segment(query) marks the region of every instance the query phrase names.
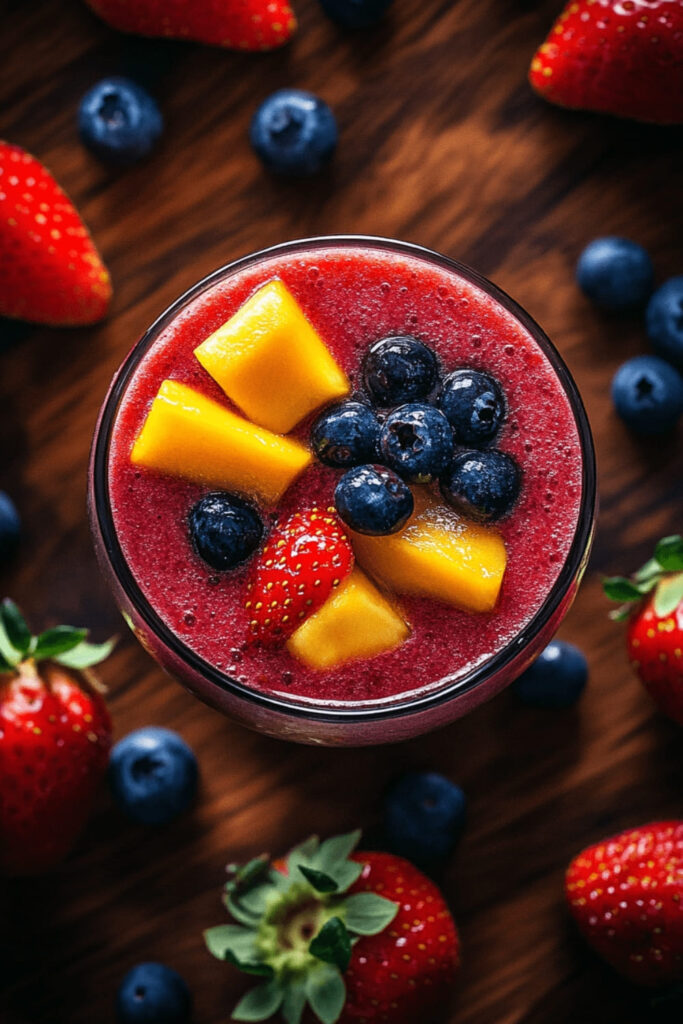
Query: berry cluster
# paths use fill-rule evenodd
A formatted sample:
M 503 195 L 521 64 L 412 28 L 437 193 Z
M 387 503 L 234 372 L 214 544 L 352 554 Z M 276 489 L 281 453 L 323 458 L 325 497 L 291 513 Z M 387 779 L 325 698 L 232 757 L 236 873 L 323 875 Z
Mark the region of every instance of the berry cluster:
M 492 446 L 506 417 L 506 400 L 498 382 L 486 373 L 464 367 L 441 378 L 436 354 L 422 342 L 410 336 L 390 336 L 377 341 L 369 349 L 363 364 L 363 385 L 368 401 L 348 400 L 325 410 L 312 425 L 311 442 L 315 454 L 325 465 L 346 470 L 335 488 L 335 504 L 342 519 L 356 532 L 374 535 L 390 534 L 402 528 L 415 507 L 409 483 L 426 484 L 438 481 L 444 499 L 467 517 L 479 522 L 492 522 L 509 514 L 520 492 L 521 472 L 513 457 Z
M 580 254 L 576 270 L 577 281 L 586 296 L 598 307 L 608 312 L 625 313 L 645 309 L 645 328 L 655 354 L 635 356 L 622 364 L 614 375 L 611 391 L 616 412 L 631 431 L 641 436 L 656 436 L 673 431 L 683 413 L 683 276 L 672 277 L 654 291 L 655 272 L 650 255 L 642 246 L 628 239 L 610 236 L 594 239 Z

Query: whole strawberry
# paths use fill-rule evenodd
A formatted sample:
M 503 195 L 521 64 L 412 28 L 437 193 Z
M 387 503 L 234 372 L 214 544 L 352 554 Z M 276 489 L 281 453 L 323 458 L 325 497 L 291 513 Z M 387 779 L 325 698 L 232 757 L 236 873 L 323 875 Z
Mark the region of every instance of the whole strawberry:
M 253 640 L 265 645 L 283 643 L 303 621 L 323 605 L 331 593 L 349 574 L 353 566 L 354 558 L 348 533 L 333 508 L 325 510 L 315 507 L 294 513 L 274 528 L 259 556 L 248 584 L 245 606 L 250 616 L 250 633 Z
M 683 821 L 666 821 L 646 825 L 626 832 L 586 849 L 571 862 L 566 875 L 566 896 L 569 908 L 581 932 L 592 947 L 619 972 L 635 983 L 651 986 L 662 986 L 683 981 Z
M 529 79 L 536 91 L 547 100 L 565 107 L 586 109 L 644 121 L 668 124 L 683 123 L 683 0 L 570 0 L 531 63 Z
M 657 546 L 654 555 L 632 578 L 616 577 L 604 580 L 604 588 L 610 598 L 623 603 L 621 608 L 611 614 L 614 619 L 628 619 L 627 638 L 628 655 L 642 682 L 663 712 L 683 726 L 683 537 L 676 535 L 662 539 Z
M 109 276 L 86 228 L 71 202 L 45 167 L 35 158 L 19 147 L 0 140 L 0 315 L 56 326 L 90 325 L 106 316 L 112 293 Z
M 87 630 L 62 625 L 33 638 L 15 604 L 6 599 L 0 608 L 0 873 L 13 876 L 40 873 L 50 868 L 68 853 L 89 816 L 98 783 L 106 769 L 111 741 L 111 724 L 103 698 L 93 687 L 87 670 L 108 656 L 112 646 L 111 641 L 97 646 L 86 642 Z
M 284 863 L 271 864 L 264 856 L 239 869 L 231 867 L 232 877 L 226 887 L 225 905 L 238 923 L 219 926 L 204 933 L 211 954 L 261 978 L 259 985 L 246 994 L 233 1012 L 233 1020 L 261 1021 L 279 1015 L 288 1024 L 299 1024 L 303 1016 L 327 1024 L 375 1024 L 413 1024 L 445 1013 L 460 961 L 459 939 L 453 919 L 438 888 L 409 862 L 386 853 L 352 853 L 361 835 L 357 832 L 320 842 L 314 837 L 295 849 Z
M 265 51 L 281 46 L 290 39 L 296 28 L 296 20 L 288 0 L 86 0 L 89 6 L 108 23 L 121 31 L 151 36 L 171 37 L 240 50 Z

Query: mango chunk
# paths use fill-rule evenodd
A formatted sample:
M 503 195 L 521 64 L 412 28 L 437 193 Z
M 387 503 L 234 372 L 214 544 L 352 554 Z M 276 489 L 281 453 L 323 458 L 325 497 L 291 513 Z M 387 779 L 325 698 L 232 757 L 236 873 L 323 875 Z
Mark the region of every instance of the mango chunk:
M 247 300 L 232 317 L 195 349 L 195 356 L 233 402 L 253 421 L 277 433 L 287 433 L 307 415 L 322 405 L 348 394 L 348 380 L 286 286 L 277 278 L 266 284 Z
M 309 667 L 320 670 L 333 668 L 353 659 L 367 659 L 400 646 L 410 634 L 410 629 L 398 612 L 358 568 L 354 568 L 348 578 L 320 609 L 304 622 L 289 638 L 287 647 L 291 654 Z
M 377 580 L 397 593 L 425 596 L 473 612 L 486 612 L 493 609 L 497 601 L 507 562 L 506 550 L 501 535 L 494 529 L 478 525 L 461 518 L 454 510 L 439 502 L 425 489 L 414 488 L 415 511 L 403 530 L 393 535 L 373 537 L 353 533 L 352 541 L 357 562 Z
M 261 499 L 268 504 L 276 504 L 290 484 L 310 464 L 312 456 L 301 444 L 259 428 L 186 385 L 173 380 L 164 380 L 153 402 L 141 431 L 132 449 L 131 460 L 134 464 L 203 484 L 246 493 Z

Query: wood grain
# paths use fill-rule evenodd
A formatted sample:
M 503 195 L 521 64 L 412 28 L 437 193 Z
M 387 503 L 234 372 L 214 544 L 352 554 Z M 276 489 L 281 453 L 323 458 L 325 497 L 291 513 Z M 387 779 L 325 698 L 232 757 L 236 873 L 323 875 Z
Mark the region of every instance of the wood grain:
M 393 748 L 353 751 L 295 748 L 242 730 L 199 704 L 161 673 L 128 635 L 104 670 L 118 736 L 147 722 L 175 727 L 194 745 L 202 762 L 202 790 L 196 814 L 158 834 L 126 824 L 103 795 L 92 824 L 74 856 L 50 878 L 0 889 L 1 1024 L 110 1024 L 115 986 L 126 969 L 141 959 L 165 960 L 185 974 L 196 995 L 195 1024 L 222 1024 L 243 983 L 204 952 L 200 931 L 223 918 L 219 897 L 225 861 L 287 847 L 305 833 L 375 825 L 383 786 L 405 766 L 430 766 L 460 781 L 470 798 L 467 834 L 443 882 L 462 931 L 466 961 L 450 1024 L 637 1024 L 653 1019 L 646 997 L 617 981 L 576 939 L 562 907 L 562 873 L 570 856 L 589 841 L 643 820 L 682 814 L 683 772 L 680 732 L 657 714 L 626 666 L 620 631 L 606 619 L 599 576 L 642 563 L 657 536 L 681 529 L 682 480 L 681 437 L 646 446 L 631 439 L 614 417 L 608 398 L 609 379 L 620 361 L 647 348 L 638 319 L 604 319 L 589 308 L 572 283 L 573 264 L 582 246 L 597 233 L 624 233 L 651 247 L 660 277 L 683 272 L 682 134 L 550 109 L 535 98 L 524 81 L 528 59 L 557 13 L 558 0 L 399 0 L 385 25 L 369 34 L 344 34 L 326 21 L 314 0 L 299 0 L 301 32 L 287 51 L 259 57 L 127 39 L 108 30 L 77 0 L 6 0 L 2 22 L 1 134 L 43 158 L 79 205 L 113 273 L 116 292 L 111 318 L 99 328 L 58 332 L 7 324 L 0 326 L 0 484 L 17 498 L 26 528 L 21 554 L 0 581 L 38 625 L 64 621 L 87 622 L 100 638 L 122 629 L 117 611 L 97 571 L 85 520 L 85 468 L 92 427 L 110 376 L 131 344 L 169 301 L 207 272 L 239 255 L 285 239 L 336 231 L 386 234 L 417 241 L 469 262 L 514 295 L 546 327 L 577 377 L 596 433 L 603 509 L 589 575 L 561 634 L 583 645 L 592 666 L 589 692 L 575 714 L 525 712 L 507 694 L 441 733 Z M 265 177 L 247 144 L 247 125 L 256 103 L 281 84 L 305 87 L 323 95 L 338 113 L 342 141 L 333 169 L 304 187 Z M 159 94 L 168 123 L 164 143 L 149 162 L 122 174 L 102 168 L 77 143 L 74 112 L 82 92 L 102 75 L 134 71 Z

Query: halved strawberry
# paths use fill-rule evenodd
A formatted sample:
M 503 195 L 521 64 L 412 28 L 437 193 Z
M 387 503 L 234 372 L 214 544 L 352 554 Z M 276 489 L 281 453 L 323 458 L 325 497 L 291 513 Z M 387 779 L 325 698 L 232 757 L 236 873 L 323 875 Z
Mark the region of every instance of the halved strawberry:
M 644 121 L 666 124 L 683 123 L 683 0 L 570 0 L 532 61 L 529 76 L 532 85 L 545 99 L 565 107 L 586 109 Z
M 19 147 L 0 140 L 0 315 L 56 326 L 88 325 L 102 319 L 107 312 L 112 292 L 109 275 L 85 226 L 71 202 L 45 167 L 35 158 Z
M 295 512 L 274 528 L 262 550 L 247 588 L 246 608 L 250 614 L 250 633 L 252 639 L 265 645 L 283 643 L 303 621 L 323 605 L 331 593 L 349 574 L 353 566 L 354 558 L 348 534 L 333 508 L 323 509 L 315 507 L 309 510 Z
M 107 22 L 118 30 L 149 36 L 158 36 L 192 40 L 206 44 L 248 51 L 263 51 L 279 47 L 288 41 L 296 29 L 296 20 L 288 0 L 86 0 L 89 6 Z

